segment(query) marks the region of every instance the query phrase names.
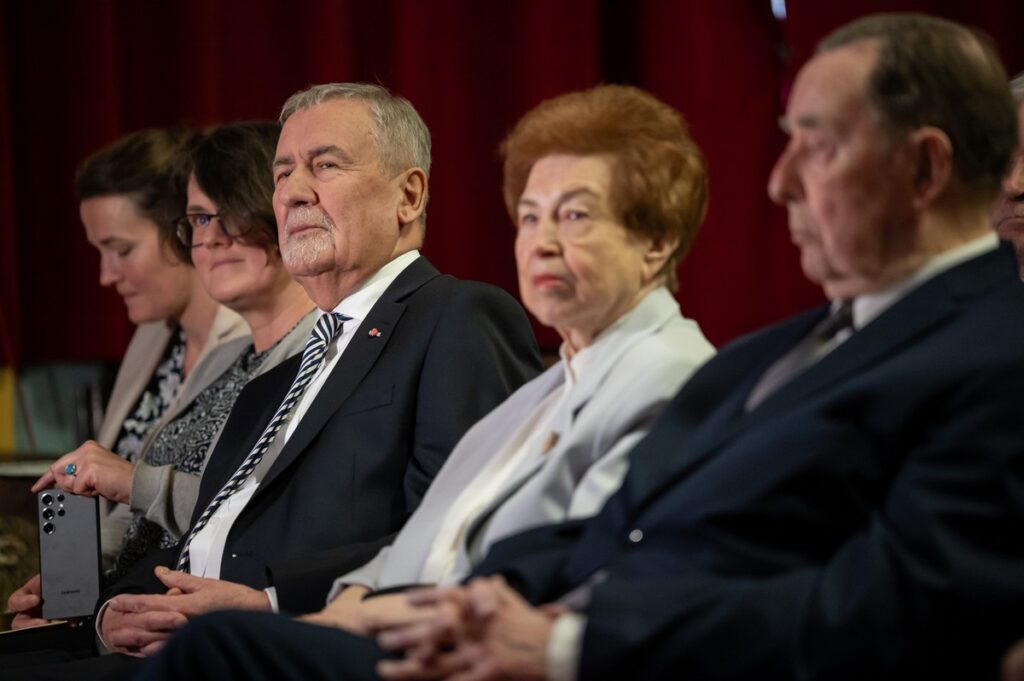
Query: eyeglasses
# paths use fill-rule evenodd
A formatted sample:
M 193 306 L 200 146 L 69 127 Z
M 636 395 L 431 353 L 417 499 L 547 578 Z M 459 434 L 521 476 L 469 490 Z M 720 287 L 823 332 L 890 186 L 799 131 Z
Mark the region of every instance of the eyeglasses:
M 214 214 L 197 212 L 193 213 L 187 213 L 175 221 L 176 234 L 181 243 L 190 248 L 195 248 L 205 244 L 205 240 L 195 241 L 196 234 L 202 235 L 210 226 L 214 220 L 218 220 L 221 231 L 228 239 L 240 239 L 248 233 L 248 225 L 243 222 L 232 220 L 226 220 L 222 210 Z

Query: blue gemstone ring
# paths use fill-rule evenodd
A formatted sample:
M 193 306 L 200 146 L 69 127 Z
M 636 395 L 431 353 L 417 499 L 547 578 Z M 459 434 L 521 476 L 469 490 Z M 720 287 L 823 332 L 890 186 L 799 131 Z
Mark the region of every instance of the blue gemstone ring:
M 77 468 L 76 464 L 70 463 L 65 466 L 64 470 L 65 474 L 70 475 L 75 475 Z

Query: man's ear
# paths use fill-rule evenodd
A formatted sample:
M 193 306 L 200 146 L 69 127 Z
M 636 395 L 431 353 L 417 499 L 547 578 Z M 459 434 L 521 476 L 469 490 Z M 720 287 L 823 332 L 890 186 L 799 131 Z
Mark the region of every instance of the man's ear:
M 400 224 L 405 225 L 414 222 L 423 214 L 427 197 L 427 177 L 422 169 L 413 167 L 405 171 L 396 181 L 400 182 L 401 199 L 398 205 L 398 220 Z
M 932 126 L 926 126 L 910 134 L 910 141 L 914 155 L 914 176 L 913 191 L 915 208 L 922 209 L 934 203 L 949 187 L 953 179 L 953 151 L 951 142 L 945 132 Z

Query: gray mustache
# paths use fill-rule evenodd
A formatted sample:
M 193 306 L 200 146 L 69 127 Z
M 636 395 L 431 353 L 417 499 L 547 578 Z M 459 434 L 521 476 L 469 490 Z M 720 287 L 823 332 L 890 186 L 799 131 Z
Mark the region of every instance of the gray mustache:
M 327 230 L 332 230 L 334 226 L 333 222 L 329 216 L 322 210 L 308 206 L 299 206 L 289 211 L 286 219 L 285 228 L 285 233 L 288 234 L 292 229 L 302 226 L 315 226 Z

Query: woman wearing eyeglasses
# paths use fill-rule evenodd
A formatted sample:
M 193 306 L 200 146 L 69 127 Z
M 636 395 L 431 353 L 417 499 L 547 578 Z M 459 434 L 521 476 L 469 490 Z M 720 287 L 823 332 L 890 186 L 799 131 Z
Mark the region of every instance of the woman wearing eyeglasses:
M 199 487 L 200 474 L 239 392 L 248 381 L 301 350 L 314 322 L 313 303 L 283 267 L 277 244 L 277 229 L 271 202 L 273 190 L 270 172 L 279 133 L 278 123 L 254 122 L 223 126 L 204 135 L 190 156 L 185 214 L 174 223 L 178 256 L 192 264 L 211 297 L 241 315 L 251 331 L 251 344 L 246 344 L 226 369 L 181 415 L 156 434 L 132 472 L 111 475 L 104 490 L 65 472 L 68 461 L 58 460 L 50 469 L 59 487 L 78 493 L 116 494 L 130 504 L 134 515 L 109 578 L 118 577 L 153 549 L 173 545 L 188 525 Z M 95 459 L 112 463 L 114 458 L 100 451 Z
M 96 441 L 83 445 L 116 452 L 121 463 L 138 460 L 148 435 L 176 416 L 178 399 L 197 394 L 220 372 L 207 370 L 212 360 L 224 354 L 234 340 L 248 335 L 242 318 L 210 298 L 195 270 L 179 258 L 172 244 L 173 226 L 184 202 L 183 163 L 196 136 L 189 130 L 148 129 L 130 133 L 81 162 L 75 180 L 86 237 L 100 254 L 100 285 L 115 288 L 125 304 L 128 317 L 137 327 L 120 366 Z M 108 567 L 118 552 L 132 513 L 124 503 L 102 502 L 100 523 L 103 566 Z M 8 600 L 8 610 L 28 613 L 39 604 L 39 579 L 36 575 Z M 14 618 L 14 628 L 41 622 L 26 613 Z
M 174 245 L 173 226 L 185 201 L 183 173 L 189 150 L 198 139 L 193 131 L 149 129 L 127 135 L 82 161 L 75 180 L 87 239 L 100 252 L 100 284 L 115 288 L 124 300 L 129 319 L 138 326 L 124 356 L 96 439 L 101 447 L 117 453 L 123 463 L 138 460 L 149 435 L 178 415 L 177 403 L 190 400 L 219 375 L 218 359 L 237 350 L 231 347 L 249 334 L 241 317 L 211 299 L 195 269 L 182 259 Z M 130 516 L 127 505 L 109 502 L 100 504 L 103 566 L 108 568 L 119 550 Z
M 200 391 L 184 396 L 175 404 L 175 416 L 149 432 L 135 461 L 126 459 L 93 441 L 57 460 L 33 487 L 35 491 L 52 485 L 78 494 L 96 495 L 131 506 L 131 519 L 108 579 L 116 578 L 151 550 L 173 543 L 187 525 L 198 490 L 200 473 L 237 396 L 246 382 L 300 350 L 315 320 L 312 302 L 284 270 L 277 245 L 276 228 L 271 203 L 273 187 L 269 171 L 280 131 L 277 123 L 252 122 L 223 126 L 201 136 L 189 153 L 185 168 L 188 178 L 185 216 L 156 225 L 180 262 L 193 264 L 196 276 L 211 298 L 239 314 L 252 334 L 223 344 L 199 367 L 213 376 Z M 39 621 L 32 616 L 39 599 L 17 599 L 17 591 L 8 607 L 22 612 L 11 626 L 27 626 Z

